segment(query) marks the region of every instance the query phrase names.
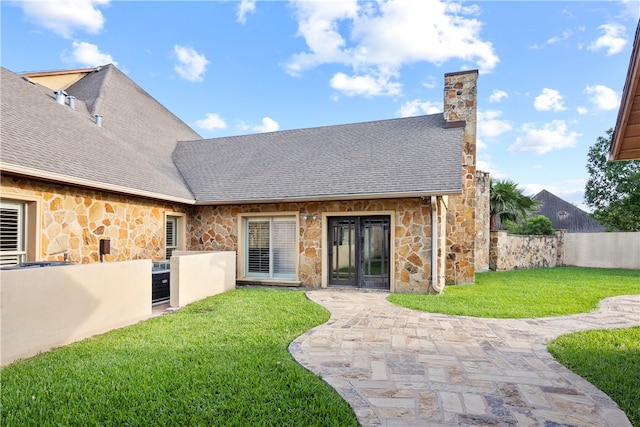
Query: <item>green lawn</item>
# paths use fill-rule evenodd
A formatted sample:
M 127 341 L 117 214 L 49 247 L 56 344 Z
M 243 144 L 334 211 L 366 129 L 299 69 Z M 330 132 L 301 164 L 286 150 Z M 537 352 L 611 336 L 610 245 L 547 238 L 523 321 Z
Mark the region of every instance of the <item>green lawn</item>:
M 640 327 L 626 329 L 585 331 L 562 336 L 550 343 L 548 348 L 551 353 L 558 361 L 571 370 L 589 381 L 612 398 L 623 409 L 633 425 L 640 427 Z
M 640 271 L 634 270 L 602 269 L 570 267 L 478 273 L 475 285 L 461 286 L 446 286 L 442 295 L 391 294 L 388 298 L 392 303 L 412 309 L 444 314 L 496 318 L 527 318 L 564 315 L 592 311 L 597 308 L 600 300 L 613 296 L 631 294 L 640 294 Z
M 468 286 L 448 286 L 441 295 L 421 295 L 393 294 L 387 299 L 396 304 L 413 309 L 446 314 L 498 318 L 524 318 L 566 315 L 595 310 L 603 298 L 620 295 L 640 294 L 640 270 L 622 270 L 563 267 L 557 268 L 480 273 L 476 275 L 476 284 Z M 565 335 L 550 343 L 549 350 L 560 363 L 588 380 L 610 396 L 624 411 L 634 426 L 640 427 L 640 327 L 626 329 L 589 331 Z
M 325 309 L 307 300 L 303 292 L 254 289 L 241 289 L 206 299 L 177 312 L 124 328 L 9 365 L 1 370 L 1 426 L 107 426 L 357 426 L 357 421 L 350 407 L 330 386 L 295 362 L 287 350 L 289 343 L 303 332 L 328 320 L 329 314 Z

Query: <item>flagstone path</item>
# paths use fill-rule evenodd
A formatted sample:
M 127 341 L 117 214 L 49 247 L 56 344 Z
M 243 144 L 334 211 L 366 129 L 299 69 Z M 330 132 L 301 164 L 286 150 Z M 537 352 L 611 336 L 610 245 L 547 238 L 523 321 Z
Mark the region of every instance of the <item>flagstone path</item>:
M 591 313 L 568 316 L 532 319 L 488 319 L 425 313 L 395 306 L 386 300 L 387 293 L 344 290 L 317 290 L 308 292 L 308 297 L 332 312 L 330 320 L 298 337 L 288 348 L 298 362 L 324 379 L 350 404 L 362 426 L 441 426 L 466 425 L 570 427 L 575 426 L 631 426 L 623 411 L 609 397 L 585 380 L 560 365 L 546 350 L 546 343 L 562 334 L 589 329 L 606 329 L 640 325 L 640 295 L 609 298 L 601 302 L 599 310 Z

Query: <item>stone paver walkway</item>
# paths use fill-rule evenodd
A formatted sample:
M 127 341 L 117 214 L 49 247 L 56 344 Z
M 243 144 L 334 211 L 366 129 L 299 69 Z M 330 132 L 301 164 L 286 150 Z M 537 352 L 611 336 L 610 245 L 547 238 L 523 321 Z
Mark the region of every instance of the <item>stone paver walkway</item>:
M 599 310 L 592 313 L 551 318 L 529 319 L 486 319 L 426 313 L 397 307 L 386 301 L 387 293 L 340 290 L 318 290 L 307 293 L 309 298 L 330 310 L 331 320 L 305 333 L 291 344 L 289 350 L 298 362 L 320 376 L 340 393 L 352 407 L 362 426 L 397 426 L 512 425 L 553 427 L 582 426 L 631 426 L 626 416 L 610 398 L 586 381 L 557 363 L 546 350 L 546 343 L 564 333 L 592 329 L 616 328 L 640 325 L 640 295 L 610 298 L 602 302 Z

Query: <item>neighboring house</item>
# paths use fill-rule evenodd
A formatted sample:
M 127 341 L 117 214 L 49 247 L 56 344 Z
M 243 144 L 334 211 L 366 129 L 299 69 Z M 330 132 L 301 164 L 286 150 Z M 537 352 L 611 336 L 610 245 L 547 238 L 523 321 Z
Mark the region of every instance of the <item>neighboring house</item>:
M 106 261 L 147 258 L 165 260 L 174 249 L 237 251 L 238 281 L 318 287 L 333 285 L 380 288 L 398 292 L 438 292 L 447 283 L 473 283 L 476 269 L 488 264 L 488 251 L 477 249 L 488 246 L 488 208 L 488 191 L 483 173 L 477 181 L 475 147 L 477 71 L 445 74 L 444 109 L 442 114 L 204 140 L 112 65 L 90 69 L 18 75 L 2 68 L 1 186 L 2 262 L 6 264 L 24 260 L 69 260 L 75 264 L 100 261 L 100 240 L 111 241 Z
M 621 104 L 616 123 L 615 130 L 609 152 L 609 160 L 615 161 L 626 160 L 640 159 L 640 92 L 639 88 L 640 84 L 640 20 L 639 22 L 636 31 L 631 57 L 622 96 Z
M 567 230 L 568 233 L 577 233 L 606 232 L 605 228 L 600 222 L 593 218 L 586 212 L 566 201 L 545 190 L 543 190 L 532 197 L 535 200 L 541 202 L 541 206 L 534 214 L 544 215 L 551 220 L 554 229 L 559 230 Z

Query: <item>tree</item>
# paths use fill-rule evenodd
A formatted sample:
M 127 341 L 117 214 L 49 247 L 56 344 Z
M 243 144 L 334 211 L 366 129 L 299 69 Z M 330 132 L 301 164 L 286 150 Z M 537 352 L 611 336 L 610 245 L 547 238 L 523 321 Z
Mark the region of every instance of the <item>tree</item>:
M 613 129 L 609 129 L 606 137 L 600 136 L 588 152 L 587 170 L 590 176 L 585 186 L 585 200 L 587 205 L 594 210 L 592 216 L 600 222 L 610 231 L 616 230 L 623 231 L 640 231 L 640 160 L 609 162 L 607 158 L 613 135 Z
M 494 181 L 493 178 L 490 182 L 490 230 L 495 231 L 497 228 L 497 219 L 500 218 L 501 222 L 507 221 L 520 222 L 526 219 L 528 215 L 538 209 L 540 204 L 529 196 L 525 196 L 513 181 L 507 179 Z

